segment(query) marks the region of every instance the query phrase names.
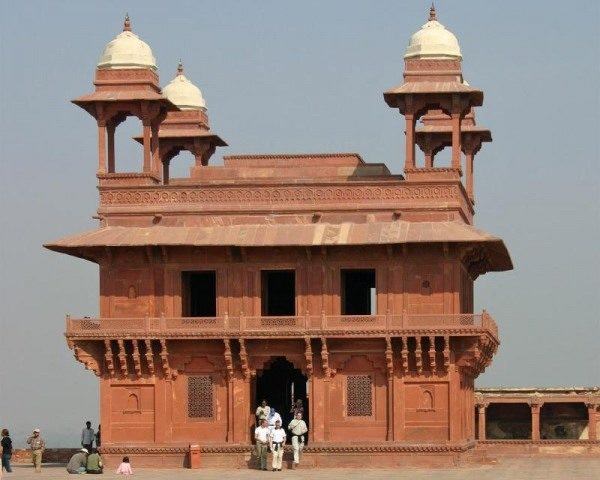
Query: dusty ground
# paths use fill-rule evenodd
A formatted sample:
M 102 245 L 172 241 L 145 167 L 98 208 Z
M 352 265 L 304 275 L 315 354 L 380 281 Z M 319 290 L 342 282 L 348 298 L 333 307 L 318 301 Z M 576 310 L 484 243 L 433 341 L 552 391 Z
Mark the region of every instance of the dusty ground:
M 389 479 L 410 480 L 438 479 L 445 480 L 600 480 L 600 458 L 543 458 L 536 458 L 502 458 L 497 464 L 449 469 L 425 469 L 411 468 L 391 470 L 349 470 L 339 469 L 305 470 L 274 472 L 262 472 L 254 470 L 169 470 L 136 469 L 134 468 L 134 478 L 142 478 L 146 480 L 193 479 L 198 480 L 251 480 L 263 478 L 270 479 L 274 478 L 324 480 L 340 479 L 349 480 L 385 480 Z M 66 473 L 64 466 L 44 466 L 42 474 L 36 474 L 30 465 L 15 465 L 12 474 L 3 474 L 2 479 L 73 479 L 74 477 Z M 102 479 L 123 479 L 111 471 L 99 477 L 90 477 Z

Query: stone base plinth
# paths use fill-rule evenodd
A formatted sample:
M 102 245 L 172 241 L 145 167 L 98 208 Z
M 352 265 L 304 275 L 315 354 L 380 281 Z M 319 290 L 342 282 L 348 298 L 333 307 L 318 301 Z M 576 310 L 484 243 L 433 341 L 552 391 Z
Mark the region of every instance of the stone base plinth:
M 300 469 L 316 468 L 393 468 L 405 466 L 438 467 L 448 467 L 471 463 L 482 463 L 485 452 L 476 450 L 474 442 L 461 444 L 414 444 L 392 443 L 366 444 L 343 444 L 339 443 L 321 444 L 313 444 L 305 448 L 301 460 Z M 105 464 L 111 468 L 117 465 L 126 454 L 137 467 L 169 468 L 189 466 L 189 447 L 116 447 L 101 448 Z M 200 468 L 256 468 L 257 462 L 253 446 L 247 445 L 203 445 L 200 450 Z M 283 469 L 291 469 L 293 460 L 291 446 L 287 445 L 284 454 Z M 269 453 L 267 463 L 270 469 L 272 457 Z

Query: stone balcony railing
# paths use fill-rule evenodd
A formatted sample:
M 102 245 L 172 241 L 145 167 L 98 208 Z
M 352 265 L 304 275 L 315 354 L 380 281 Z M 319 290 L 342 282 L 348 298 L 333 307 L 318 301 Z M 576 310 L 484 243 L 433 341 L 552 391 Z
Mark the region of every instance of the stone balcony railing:
M 498 332 L 496 323 L 488 313 L 484 311 L 480 314 L 444 314 L 360 315 L 249 316 L 187 317 L 82 318 L 77 319 L 66 316 L 66 337 L 93 338 L 105 338 L 113 336 L 171 337 L 188 337 L 285 336 L 362 335 L 368 336 L 429 334 L 440 335 L 471 335 L 486 331 L 497 340 Z

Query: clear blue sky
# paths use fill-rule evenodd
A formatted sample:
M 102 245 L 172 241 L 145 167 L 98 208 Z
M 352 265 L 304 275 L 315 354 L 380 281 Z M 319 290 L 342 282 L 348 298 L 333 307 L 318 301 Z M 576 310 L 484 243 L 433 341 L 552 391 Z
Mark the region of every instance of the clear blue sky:
M 40 426 L 51 445 L 76 444 L 83 421 L 90 418 L 97 425 L 97 379 L 74 360 L 63 338 L 65 313 L 94 316 L 98 306 L 98 270 L 95 264 L 42 250 L 42 243 L 96 226 L 91 217 L 97 208 L 95 121 L 68 101 L 91 90 L 94 67 L 105 44 L 119 32 L 125 11 L 129 11 L 135 32 L 151 46 L 158 61 L 163 86 L 173 75 L 178 59 L 183 58 L 188 76 L 201 87 L 208 104 L 212 127 L 231 144 L 221 153 L 357 151 L 369 162 L 384 162 L 397 173 L 403 164 L 403 120 L 383 103 L 382 92 L 401 81 L 404 49 L 411 34 L 427 20 L 428 1 L 194 1 L 145 1 L 61 2 L 0 2 L 0 81 L 1 233 L 0 426 L 10 428 L 17 443 L 35 426 Z M 437 1 L 439 20 L 458 36 L 463 54 L 463 70 L 469 83 L 485 90 L 485 106 L 479 110 L 478 121 L 492 129 L 494 142 L 485 146 L 476 159 L 477 225 L 505 239 L 514 260 L 515 271 L 481 276 L 476 286 L 476 309 L 487 308 L 499 323 L 502 344 L 492 366 L 476 381 L 479 386 L 600 385 L 600 369 L 598 352 L 600 271 L 599 148 L 599 5 L 598 1 Z M 119 139 L 124 154 L 139 159 L 139 148 L 126 137 L 137 132 L 136 124 L 127 126 Z

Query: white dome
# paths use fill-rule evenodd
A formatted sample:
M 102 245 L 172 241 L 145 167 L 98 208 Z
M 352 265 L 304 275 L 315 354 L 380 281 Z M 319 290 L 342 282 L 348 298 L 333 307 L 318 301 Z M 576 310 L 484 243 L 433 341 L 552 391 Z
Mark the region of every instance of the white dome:
M 162 90 L 163 96 L 169 100 L 181 110 L 206 110 L 206 103 L 199 88 L 192 83 L 183 73 L 183 66 L 179 64 L 177 74 Z
M 157 70 L 156 61 L 150 47 L 135 34 L 130 29 L 129 17 L 126 17 L 123 31 L 107 44 L 100 58 L 97 68 L 102 69 L 137 69 L 141 68 Z
M 461 59 L 462 57 L 458 41 L 455 35 L 438 22 L 436 16 L 435 9 L 431 7 L 429 21 L 421 27 L 421 29 L 412 35 L 407 48 L 404 58 L 412 58 L 417 57 L 422 58 L 445 59 Z

